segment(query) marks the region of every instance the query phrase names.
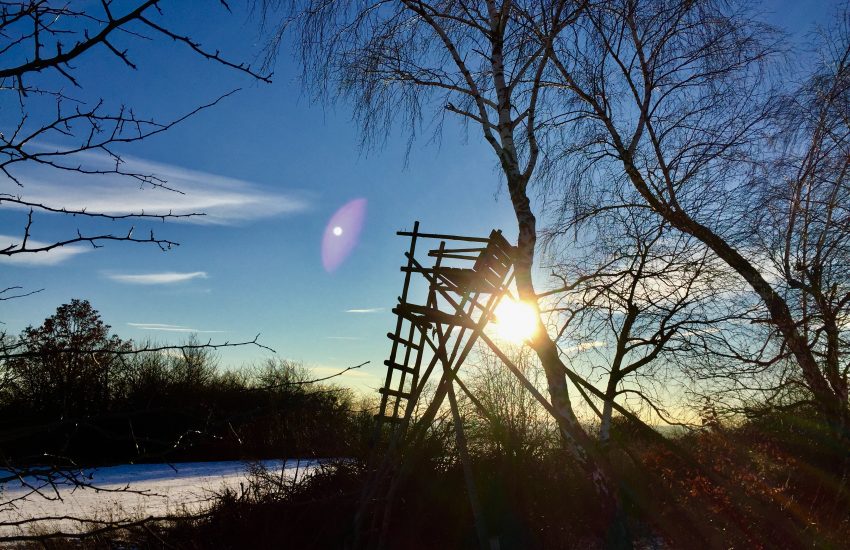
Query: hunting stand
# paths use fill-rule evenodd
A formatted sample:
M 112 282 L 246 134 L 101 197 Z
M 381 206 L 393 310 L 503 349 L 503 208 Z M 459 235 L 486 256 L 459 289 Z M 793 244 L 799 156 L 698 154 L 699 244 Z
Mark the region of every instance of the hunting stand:
M 421 233 L 417 221 L 412 232 L 401 231 L 397 234 L 411 239 L 404 266 L 400 267 L 405 276 L 402 291 L 392 312 L 396 316 L 395 330 L 387 334 L 391 342 L 389 358 L 384 362 L 387 370 L 376 421 L 369 480 L 365 484 L 355 522 L 354 546 L 379 547 L 384 545 L 396 492 L 416 460 L 417 449 L 447 397 L 452 415 L 458 453 L 461 460 L 477 534 L 483 549 L 498 546 L 497 540 L 490 540 L 473 477 L 455 391 L 456 386 L 486 417 L 491 416 L 458 376 L 459 370 L 477 342 L 482 341 L 532 390 L 532 385 L 498 348 L 484 331 L 501 299 L 509 294 L 514 275 L 513 268 L 514 247 L 495 229 L 487 238 Z M 420 403 L 426 384 L 439 376 L 430 402 Z M 425 298 L 423 303 L 414 303 L 414 295 Z M 416 253 L 424 248 L 427 252 L 420 259 Z M 535 397 L 543 398 L 534 388 Z

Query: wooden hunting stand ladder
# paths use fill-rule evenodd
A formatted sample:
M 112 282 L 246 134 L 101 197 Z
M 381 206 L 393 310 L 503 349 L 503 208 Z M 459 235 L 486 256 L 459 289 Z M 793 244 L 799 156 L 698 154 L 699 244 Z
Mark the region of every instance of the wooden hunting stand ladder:
M 483 333 L 500 300 L 506 295 L 513 280 L 514 247 L 495 229 L 487 238 L 452 235 L 420 233 L 417 221 L 412 232 L 397 233 L 410 239 L 405 265 L 401 267 L 404 277 L 402 292 L 392 311 L 396 316 L 395 331 L 387 334 L 391 342 L 389 358 L 384 362 L 387 367 L 376 424 L 376 441 L 385 436 L 387 445 L 373 461 L 372 478 L 364 489 L 355 525 L 355 545 L 382 547 L 387 529 L 395 492 L 414 461 L 415 451 L 447 396 L 451 408 L 457 443 L 479 539 L 484 548 L 491 547 L 473 478 L 455 392 L 455 385 L 485 414 L 482 405 L 457 376 L 460 368 L 478 340 L 483 338 L 492 348 L 492 341 Z M 442 371 L 432 399 L 414 418 L 414 412 L 425 387 L 438 363 Z M 412 283 L 426 283 L 425 303 L 413 303 Z M 417 246 L 423 241 L 430 244 L 427 250 L 427 261 L 416 259 Z M 363 531 L 367 516 L 371 516 L 371 527 Z M 458 247 L 447 248 L 447 241 Z

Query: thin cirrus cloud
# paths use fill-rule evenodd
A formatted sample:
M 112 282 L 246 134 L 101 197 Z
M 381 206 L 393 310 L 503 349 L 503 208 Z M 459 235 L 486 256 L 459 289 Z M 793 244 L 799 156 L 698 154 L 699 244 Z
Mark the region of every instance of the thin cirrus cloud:
M 129 178 L 113 175 L 94 176 L 75 172 L 64 172 L 58 180 L 54 171 L 40 165 L 30 166 L 17 175 L 23 186 L 17 192 L 22 200 L 58 208 L 121 215 L 136 213 L 157 214 L 186 214 L 201 213 L 205 215 L 172 219 L 173 221 L 204 224 L 228 225 L 305 211 L 311 206 L 304 193 L 296 191 L 284 192 L 273 192 L 255 183 L 235 178 L 132 157 L 122 157 L 121 171 L 155 176 L 169 188 L 152 187 Z M 87 168 L 107 170 L 114 169 L 114 160 L 103 154 L 91 152 L 77 155 Z
M 11 265 L 35 267 L 56 265 L 75 256 L 91 250 L 91 247 L 76 245 L 67 245 L 42 252 L 26 252 L 8 256 L 0 256 L 0 262 Z M 0 249 L 6 249 L 12 246 L 20 247 L 23 238 L 7 235 L 0 235 Z M 31 239 L 27 240 L 27 248 L 39 248 L 51 244 Z
M 345 313 L 360 314 L 367 314 L 376 313 L 380 312 L 384 310 L 384 308 L 356 308 L 350 309 L 345 310 Z
M 222 333 L 227 331 L 215 330 L 201 330 L 179 325 L 156 323 L 133 323 L 131 322 L 126 325 L 141 330 L 174 332 L 187 333 Z
M 180 283 L 196 279 L 208 279 L 207 273 L 203 271 L 197 271 L 195 272 L 167 272 L 136 274 L 106 274 L 105 276 L 114 281 L 121 283 L 143 285 L 166 285 Z

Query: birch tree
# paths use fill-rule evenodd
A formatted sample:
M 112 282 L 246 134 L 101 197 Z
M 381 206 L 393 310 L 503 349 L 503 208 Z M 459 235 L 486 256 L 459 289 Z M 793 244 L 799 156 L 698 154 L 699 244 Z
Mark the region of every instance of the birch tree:
M 846 11 L 824 47 L 824 58 L 804 87 L 782 102 L 784 82 L 771 80 L 771 60 L 777 52 L 781 36 L 756 20 L 744 2 L 613 0 L 597 3 L 583 11 L 572 33 L 561 33 L 552 50 L 552 79 L 564 87 L 564 108 L 577 122 L 566 139 L 563 151 L 575 178 L 572 191 L 603 197 L 607 189 L 631 186 L 648 206 L 674 228 L 698 239 L 743 280 L 762 305 L 761 322 L 771 327 L 779 355 L 795 362 L 802 383 L 838 437 L 848 441 L 849 412 L 845 324 L 848 306 L 846 197 L 848 48 L 850 44 Z M 792 121 L 793 131 L 777 131 L 777 120 Z M 772 168 L 765 175 L 761 170 L 767 161 Z
M 534 3 L 505 0 L 451 1 L 404 0 L 396 2 L 352 0 L 332 2 L 306 0 L 289 2 L 267 0 L 260 5 L 271 32 L 269 59 L 290 39 L 304 68 L 305 85 L 320 97 L 350 101 L 366 145 L 381 145 L 395 124 L 403 124 L 414 138 L 422 130 L 425 119 L 435 120 L 439 132 L 446 116 L 455 116 L 476 130 L 492 149 L 515 213 L 518 232 L 514 267 L 519 298 L 539 309 L 534 271 L 539 219 L 532 205 L 530 187 L 545 151 L 540 130 L 551 117 L 548 87 L 544 86 L 553 45 L 559 35 L 567 31 L 585 7 L 585 2 L 554 0 Z M 593 441 L 578 422 L 571 402 L 565 367 L 556 344 L 538 314 L 536 332 L 530 343 L 541 363 L 558 426 L 569 450 L 596 486 L 604 507 L 611 512 L 619 507 L 612 476 L 603 458 L 596 452 Z

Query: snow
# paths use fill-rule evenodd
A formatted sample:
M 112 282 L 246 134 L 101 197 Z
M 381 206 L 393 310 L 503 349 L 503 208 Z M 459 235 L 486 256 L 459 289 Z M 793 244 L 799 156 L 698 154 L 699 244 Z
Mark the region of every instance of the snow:
M 9 522 L 42 517 L 69 516 L 94 519 L 129 520 L 180 513 L 200 513 L 211 504 L 209 498 L 229 487 L 239 493 L 241 484 L 247 481 L 249 463 L 234 461 L 162 464 L 131 464 L 84 470 L 84 476 L 94 487 L 74 487 L 69 484 L 58 486 L 56 493 L 47 485 L 42 491 L 47 498 L 32 493 L 23 500 L 14 501 L 32 492 L 20 480 L 0 485 L 0 537 L 37 531 L 46 532 L 82 530 L 85 526 L 73 520 L 43 521 L 22 527 L 2 525 Z M 279 472 L 286 478 L 300 477 L 314 469 L 318 462 L 314 460 L 274 460 L 260 462 L 269 472 Z M 34 484 L 34 480 L 24 478 L 27 483 Z

